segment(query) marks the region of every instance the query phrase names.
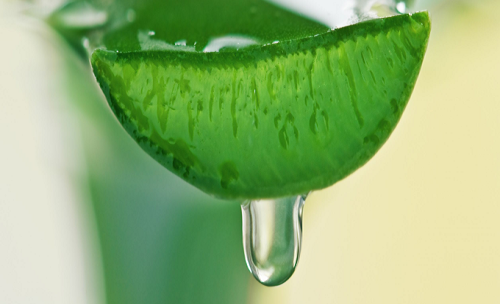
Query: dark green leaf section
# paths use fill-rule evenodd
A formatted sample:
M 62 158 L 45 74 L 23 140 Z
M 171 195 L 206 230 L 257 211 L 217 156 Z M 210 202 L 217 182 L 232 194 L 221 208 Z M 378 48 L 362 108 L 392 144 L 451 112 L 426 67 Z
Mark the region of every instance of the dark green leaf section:
M 430 30 L 429 16 L 426 12 L 368 21 L 311 37 L 233 51 L 213 53 L 162 51 L 123 52 L 96 50 L 92 56 L 92 63 L 95 74 L 113 110 L 122 124 L 143 149 L 171 171 L 206 192 L 222 198 L 244 199 L 277 197 L 304 193 L 329 186 L 350 174 L 369 160 L 387 139 L 399 120 L 412 92 L 424 57 Z
M 289 40 L 326 32 L 328 28 L 318 23 L 281 8 L 266 1 L 260 0 L 181 0 L 154 0 L 142 1 L 130 1 L 128 7 L 121 2 L 113 13 L 114 19 L 120 21 L 118 26 L 114 26 L 107 29 L 102 42 L 107 49 L 125 51 L 140 51 L 145 47 L 141 45 L 142 36 L 150 32 L 155 34 L 151 37 L 157 42 L 173 45 L 178 41 L 184 40 L 188 46 L 196 46 L 196 50 L 202 50 L 212 38 L 230 35 L 236 35 L 248 37 L 263 43 L 268 43 L 278 40 Z

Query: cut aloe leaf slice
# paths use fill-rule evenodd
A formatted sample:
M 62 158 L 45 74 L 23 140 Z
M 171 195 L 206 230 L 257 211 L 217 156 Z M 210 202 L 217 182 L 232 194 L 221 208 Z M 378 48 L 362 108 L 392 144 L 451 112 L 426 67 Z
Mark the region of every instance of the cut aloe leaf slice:
M 241 49 L 216 52 L 201 52 L 186 47 L 181 50 L 170 48 L 142 50 L 134 49 L 123 51 L 99 49 L 93 52 L 91 60 L 94 73 L 112 109 L 123 126 L 144 150 L 164 166 L 191 184 L 208 193 L 225 199 L 251 199 L 289 196 L 327 187 L 342 179 L 367 162 L 385 142 L 397 124 L 410 97 L 422 64 L 430 32 L 429 15 L 425 12 L 372 20 L 300 39 L 296 38 L 263 45 L 256 45 Z

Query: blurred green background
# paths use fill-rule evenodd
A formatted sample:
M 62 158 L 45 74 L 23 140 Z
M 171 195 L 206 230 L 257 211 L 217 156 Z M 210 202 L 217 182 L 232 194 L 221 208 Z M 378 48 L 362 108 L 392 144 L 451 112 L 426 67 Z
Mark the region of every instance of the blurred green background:
M 0 303 L 372 303 L 499 303 L 500 264 L 500 95 L 498 89 L 500 61 L 499 2 L 495 0 L 415 1 L 417 9 L 428 8 L 432 14 L 433 28 L 427 56 L 412 99 L 395 133 L 373 160 L 344 181 L 310 196 L 305 207 L 303 252 L 297 271 L 289 282 L 277 288 L 266 288 L 257 284 L 246 268 L 242 251 L 240 207 L 238 203 L 215 200 L 177 178 L 146 155 L 121 128 L 108 108 L 86 63 L 50 28 L 30 9 L 33 3 L 2 0 L 0 7 L 0 139 Z M 60 3 L 53 1 L 37 1 L 37 7 L 57 7 Z

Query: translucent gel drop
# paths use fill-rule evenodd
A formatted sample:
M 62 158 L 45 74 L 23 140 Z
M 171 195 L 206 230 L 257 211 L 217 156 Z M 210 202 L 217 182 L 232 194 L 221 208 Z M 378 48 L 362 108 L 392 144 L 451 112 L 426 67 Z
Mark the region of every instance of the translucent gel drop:
M 298 196 L 271 200 L 263 200 L 247 201 L 241 205 L 243 222 L 243 240 L 244 252 L 247 265 L 250 271 L 259 282 L 267 286 L 276 286 L 282 284 L 290 278 L 296 267 L 300 253 L 302 238 L 302 218 L 305 196 Z

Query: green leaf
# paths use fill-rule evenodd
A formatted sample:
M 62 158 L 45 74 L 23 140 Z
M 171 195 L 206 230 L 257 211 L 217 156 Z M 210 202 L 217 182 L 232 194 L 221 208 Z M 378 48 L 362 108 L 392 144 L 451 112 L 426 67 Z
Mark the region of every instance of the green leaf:
M 194 0 L 172 1 L 151 0 L 134 2 L 127 8 L 122 4 L 114 10 L 113 17 L 117 25 L 108 27 L 100 43 L 109 50 L 117 50 L 121 52 L 140 51 L 149 48 L 144 41 L 149 38 L 158 45 L 167 45 L 174 46 L 176 42 L 182 41 L 200 51 L 214 38 L 230 35 L 237 35 L 252 39 L 261 44 L 281 40 L 295 39 L 326 32 L 328 27 L 262 0 L 214 0 L 206 1 Z M 153 34 L 148 38 L 149 33 Z
M 294 195 L 329 186 L 348 175 L 368 161 L 387 139 L 399 120 L 412 92 L 424 57 L 430 30 L 430 22 L 427 12 L 373 20 L 299 39 L 284 40 L 278 43 L 252 46 L 243 49 L 208 53 L 191 50 L 170 48 L 137 50 L 131 44 L 119 49 L 96 50 L 92 56 L 93 70 L 111 107 L 124 127 L 143 149 L 163 165 L 190 183 L 206 192 L 222 198 L 245 199 Z M 109 44 L 120 47 L 119 43 Z

